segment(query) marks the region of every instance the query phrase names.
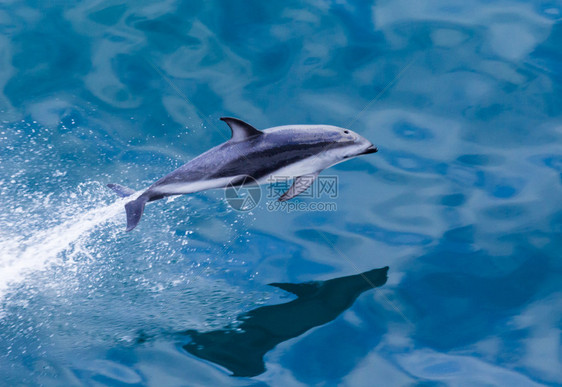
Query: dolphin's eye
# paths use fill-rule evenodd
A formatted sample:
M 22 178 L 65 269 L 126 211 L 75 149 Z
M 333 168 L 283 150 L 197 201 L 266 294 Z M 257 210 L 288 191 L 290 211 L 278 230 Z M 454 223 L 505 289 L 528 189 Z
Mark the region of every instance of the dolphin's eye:
M 349 131 L 348 130 L 344 130 L 345 135 L 346 134 L 349 134 Z

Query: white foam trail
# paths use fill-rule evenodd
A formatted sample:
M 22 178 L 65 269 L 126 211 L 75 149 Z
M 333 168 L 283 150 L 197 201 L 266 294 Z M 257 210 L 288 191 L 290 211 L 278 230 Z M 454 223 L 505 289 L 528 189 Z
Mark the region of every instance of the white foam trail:
M 46 269 L 50 265 L 62 262 L 61 254 L 70 249 L 82 238 L 88 235 L 98 226 L 118 215 L 122 215 L 124 211 L 123 205 L 134 197 L 127 197 L 112 204 L 99 207 L 77 215 L 71 219 L 53 227 L 34 233 L 31 237 L 27 238 L 20 236 L 0 240 L 0 300 L 4 299 L 10 287 L 25 280 L 31 273 Z M 6 238 L 6 233 L 2 232 L 0 238 Z M 0 317 L 2 312 L 0 309 Z

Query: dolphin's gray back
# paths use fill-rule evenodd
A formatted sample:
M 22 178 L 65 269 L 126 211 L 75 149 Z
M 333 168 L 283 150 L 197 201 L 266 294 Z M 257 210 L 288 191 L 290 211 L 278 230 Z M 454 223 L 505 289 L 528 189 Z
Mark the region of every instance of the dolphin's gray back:
M 156 182 L 150 188 L 171 184 L 178 182 L 191 182 L 244 175 L 248 175 L 257 180 L 293 163 L 316 155 L 329 148 L 338 147 L 334 137 L 321 132 L 319 127 L 312 127 L 306 130 L 288 127 L 278 127 L 264 130 L 262 135 L 256 136 L 245 141 L 234 142 L 228 141 L 202 154 Z

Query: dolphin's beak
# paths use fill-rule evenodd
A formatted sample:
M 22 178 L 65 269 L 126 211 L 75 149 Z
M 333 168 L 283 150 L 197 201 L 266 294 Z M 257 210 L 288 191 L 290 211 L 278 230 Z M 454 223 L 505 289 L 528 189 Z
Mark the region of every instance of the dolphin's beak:
M 360 153 L 358 154 L 360 155 L 369 154 L 378 152 L 378 148 L 373 145 L 370 145 L 367 149 Z

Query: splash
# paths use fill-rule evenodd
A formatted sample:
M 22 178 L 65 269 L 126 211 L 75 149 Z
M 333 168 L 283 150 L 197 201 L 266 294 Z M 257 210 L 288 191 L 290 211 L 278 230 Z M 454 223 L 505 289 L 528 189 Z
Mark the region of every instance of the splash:
M 26 280 L 35 272 L 44 270 L 53 265 L 62 264 L 64 260 L 71 263 L 77 254 L 83 254 L 88 255 L 88 251 L 83 249 L 80 242 L 89 236 L 95 229 L 122 214 L 124 205 L 131 197 L 117 200 L 116 202 L 95 207 L 84 212 L 79 205 L 76 206 L 77 212 L 71 219 L 63 220 L 60 224 L 41 230 L 35 231 L 30 235 L 11 235 L 7 232 L 2 232 L 0 238 L 0 300 L 4 299 L 11 287 Z M 61 213 L 53 210 L 54 215 Z

